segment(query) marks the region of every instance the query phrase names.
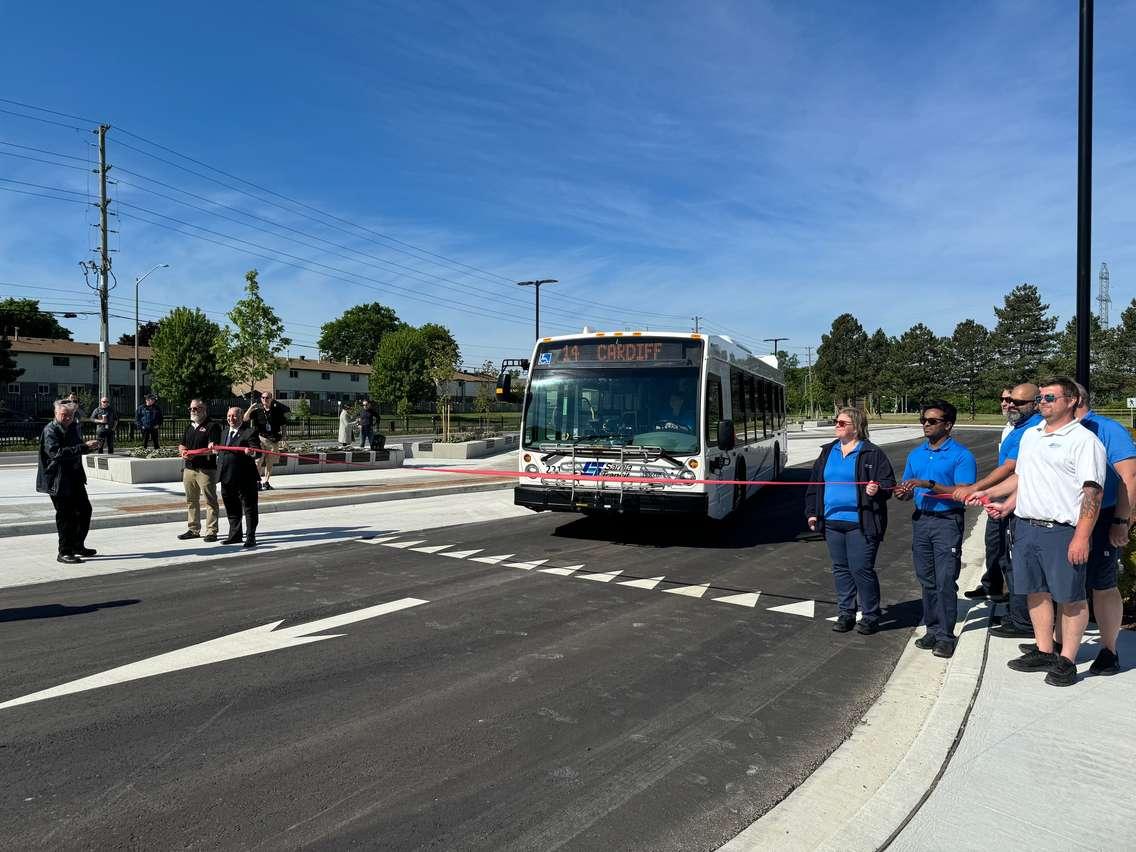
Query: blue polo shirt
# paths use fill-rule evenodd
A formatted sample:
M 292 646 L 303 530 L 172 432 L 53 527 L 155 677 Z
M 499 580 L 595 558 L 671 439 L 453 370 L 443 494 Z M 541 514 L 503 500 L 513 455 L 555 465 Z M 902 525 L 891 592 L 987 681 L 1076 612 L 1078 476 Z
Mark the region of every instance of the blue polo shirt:
M 1033 426 L 1041 422 L 1043 418 L 1040 413 L 1036 412 L 1028 418 L 1019 420 L 999 446 L 998 465 L 1002 465 L 1006 460 L 1017 460 L 1022 435 L 1026 428 Z
M 903 480 L 915 479 L 932 480 L 939 484 L 951 485 L 972 484 L 977 480 L 977 464 L 973 452 L 949 436 L 938 448 L 932 448 L 928 440 L 909 454 L 902 477 Z M 939 497 L 928 497 L 929 489 L 915 488 L 915 507 L 922 511 L 932 513 L 942 513 L 963 508 L 963 504 Z
M 1136 457 L 1136 446 L 1127 429 L 1114 420 L 1097 416 L 1091 409 L 1080 420 L 1081 424 L 1096 436 L 1105 447 L 1107 464 L 1102 500 L 1102 509 L 1115 506 L 1120 482 L 1114 466 L 1118 462 Z
M 845 457 L 842 453 L 839 440 L 832 446 L 824 470 L 824 516 L 825 520 L 847 521 L 859 524 L 858 501 L 858 486 L 838 483 L 850 483 L 856 481 L 857 459 L 863 443 L 859 441 L 854 449 Z

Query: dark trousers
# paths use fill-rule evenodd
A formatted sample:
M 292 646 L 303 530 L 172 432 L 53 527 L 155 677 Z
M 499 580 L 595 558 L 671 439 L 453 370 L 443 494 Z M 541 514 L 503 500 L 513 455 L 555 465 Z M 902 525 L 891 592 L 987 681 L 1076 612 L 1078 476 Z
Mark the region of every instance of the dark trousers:
M 825 538 L 833 565 L 833 571 L 839 615 L 855 618 L 858 608 L 862 614 L 862 621 L 866 623 L 877 623 L 880 616 L 880 584 L 874 567 L 879 544 L 879 540 L 865 535 L 858 524 L 831 522 L 825 524 Z
M 361 426 L 361 439 L 360 446 L 366 448 L 370 447 L 370 445 L 373 433 L 373 426 Z
M 222 483 L 221 487 L 222 499 L 228 520 L 230 536 L 241 535 L 243 517 L 244 536 L 254 538 L 258 523 L 258 483 L 255 478 L 247 482 L 235 483 Z
M 58 538 L 58 554 L 75 554 L 85 546 L 85 540 L 90 528 L 92 508 L 83 484 L 74 485 L 70 493 L 51 497 L 55 509 Z
M 1012 568 L 1012 555 L 1014 539 L 1014 530 L 1017 520 L 1015 516 L 1011 515 L 1005 528 L 1007 569 L 1005 575 L 1009 601 L 1007 607 L 1007 614 L 1003 619 L 1003 624 L 1009 623 L 1013 627 L 1032 632 L 1033 628 L 1029 613 L 1027 594 L 1016 594 Z
M 1008 519 L 997 520 L 988 518 L 985 531 L 986 570 L 981 579 L 981 585 L 990 596 L 1003 594 L 1005 578 L 1011 572 L 1007 540 Z
M 960 572 L 964 517 L 961 512 L 939 514 L 917 511 L 913 519 L 913 540 L 912 549 L 915 572 L 923 591 L 923 621 L 928 633 L 938 641 L 954 642 L 957 617 L 957 580 Z
M 96 437 L 100 443 L 99 452 L 114 454 L 114 443 L 115 437 L 113 428 L 100 428 L 96 430 Z
M 141 428 L 142 442 L 142 448 L 145 450 L 152 439 L 154 449 L 159 449 L 159 430 L 157 426 L 150 428 Z

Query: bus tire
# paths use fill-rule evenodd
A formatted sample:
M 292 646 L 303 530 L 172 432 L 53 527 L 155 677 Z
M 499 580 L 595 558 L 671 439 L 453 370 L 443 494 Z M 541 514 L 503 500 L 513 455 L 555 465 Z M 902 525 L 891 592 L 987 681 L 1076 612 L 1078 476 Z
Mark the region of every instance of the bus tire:
M 746 493 L 748 489 L 746 485 L 734 485 L 734 497 L 731 515 L 737 516 L 745 502 L 746 498 Z M 744 461 L 739 459 L 735 467 L 734 481 L 746 480 L 746 467 Z

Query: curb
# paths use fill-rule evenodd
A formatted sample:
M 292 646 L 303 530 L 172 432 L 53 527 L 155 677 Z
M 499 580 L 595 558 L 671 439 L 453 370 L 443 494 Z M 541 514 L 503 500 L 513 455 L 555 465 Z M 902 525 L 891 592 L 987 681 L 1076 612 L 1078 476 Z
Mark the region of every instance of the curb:
M 850 736 L 795 791 L 732 840 L 720 847 L 720 852 L 747 852 L 751 850 L 878 850 L 886 848 L 932 790 L 962 731 L 980 682 L 985 659 L 987 633 L 984 622 L 991 613 L 985 601 L 973 605 L 960 596 L 960 631 L 954 657 L 944 661 L 914 646 L 914 632 L 883 692 Z M 959 582 L 962 589 L 978 581 L 984 566 L 985 513 L 981 515 L 963 545 L 963 568 Z
M 516 483 L 512 478 L 504 482 L 489 482 L 425 488 L 411 488 L 403 491 L 378 493 L 370 495 L 346 495 L 309 498 L 260 504 L 259 510 L 261 514 L 369 503 L 378 503 L 401 500 L 500 490 L 513 487 Z M 91 522 L 91 530 L 96 530 L 185 521 L 186 509 L 179 509 L 129 515 L 94 516 Z M 0 526 L 0 538 L 55 533 L 56 527 L 54 519 Z

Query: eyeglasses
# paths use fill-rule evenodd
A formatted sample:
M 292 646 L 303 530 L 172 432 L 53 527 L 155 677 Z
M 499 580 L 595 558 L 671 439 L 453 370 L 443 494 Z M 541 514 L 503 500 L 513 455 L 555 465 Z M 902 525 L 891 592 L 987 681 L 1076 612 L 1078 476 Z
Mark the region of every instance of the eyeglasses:
M 937 425 L 945 422 L 945 418 L 925 417 L 921 417 L 919 421 L 921 425 Z
M 851 421 L 838 419 L 833 422 L 836 427 L 847 427 L 851 425 Z
M 1044 403 L 1052 403 L 1059 399 L 1067 399 L 1072 398 L 1067 395 L 1059 395 L 1050 393 L 1050 394 L 1039 395 L 1035 397 L 1033 401 L 1036 403 L 1046 402 Z
M 1004 396 L 1000 398 L 1000 402 L 1006 404 L 1012 404 L 1016 401 L 1012 397 L 1008 396 Z
M 1040 397 L 1030 399 L 1010 399 L 1011 405 L 1016 406 L 1022 406 L 1032 404 L 1036 404 L 1040 399 Z
M 199 406 L 190 406 L 189 410 L 194 411 L 199 411 L 204 410 L 203 407 Z

